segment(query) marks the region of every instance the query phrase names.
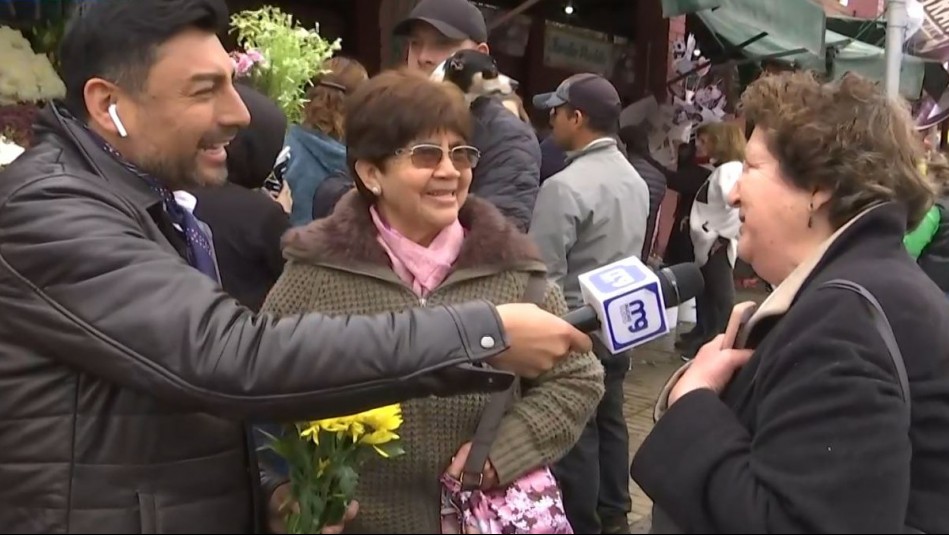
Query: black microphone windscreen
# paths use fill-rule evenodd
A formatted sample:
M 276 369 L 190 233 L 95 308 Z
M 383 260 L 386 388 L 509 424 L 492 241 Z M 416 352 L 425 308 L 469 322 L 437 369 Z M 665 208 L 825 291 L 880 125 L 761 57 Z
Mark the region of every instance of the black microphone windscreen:
M 694 263 L 683 263 L 660 269 L 657 273 L 660 283 L 665 308 L 672 308 L 697 296 L 704 291 L 704 278 L 698 265 Z

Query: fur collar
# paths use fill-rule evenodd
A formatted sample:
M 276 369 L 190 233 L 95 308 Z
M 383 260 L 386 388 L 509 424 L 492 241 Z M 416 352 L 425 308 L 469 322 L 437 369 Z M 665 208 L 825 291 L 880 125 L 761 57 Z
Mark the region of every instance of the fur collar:
M 352 190 L 342 197 L 329 217 L 315 221 L 304 227 L 292 229 L 285 234 L 283 241 L 284 256 L 288 259 L 314 264 L 326 264 L 345 266 L 357 263 L 389 268 L 391 264 L 385 251 L 376 239 L 377 233 L 370 216 L 368 203 L 356 190 Z M 511 269 L 517 268 L 540 269 L 543 264 L 538 249 L 531 239 L 512 224 L 489 202 L 470 194 L 459 213 L 459 220 L 468 232 L 455 266 L 455 270 L 476 268 Z

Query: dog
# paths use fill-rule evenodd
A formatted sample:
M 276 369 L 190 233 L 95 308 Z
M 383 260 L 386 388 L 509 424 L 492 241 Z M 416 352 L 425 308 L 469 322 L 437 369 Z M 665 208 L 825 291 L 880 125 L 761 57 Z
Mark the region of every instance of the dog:
M 433 73 L 431 78 L 436 81 L 453 83 L 463 91 L 469 105 L 475 100 L 482 97 L 494 95 L 503 97 L 513 94 L 518 86 L 518 82 L 499 72 L 496 62 L 491 56 L 475 50 L 461 50 L 452 55 L 438 66 Z

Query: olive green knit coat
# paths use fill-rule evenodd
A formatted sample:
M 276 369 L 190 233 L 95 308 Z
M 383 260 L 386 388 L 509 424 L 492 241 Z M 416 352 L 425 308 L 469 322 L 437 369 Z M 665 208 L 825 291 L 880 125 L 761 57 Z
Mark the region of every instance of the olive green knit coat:
M 353 191 L 341 200 L 332 216 L 288 233 L 284 247 L 290 262 L 266 301 L 263 311 L 284 315 L 315 311 L 327 314 L 366 314 L 482 299 L 498 304 L 521 301 L 530 274 L 545 270 L 534 245 L 487 202 L 470 196 L 459 216 L 468 233 L 452 272 L 439 288 L 422 301 L 398 278 L 378 240 L 366 203 Z M 440 491 L 439 478 L 460 446 L 472 438 L 488 395 L 476 395 L 413 400 L 402 404 L 404 421 L 399 433 L 407 454 L 395 459 L 372 459 L 361 472 L 357 496 L 361 512 L 347 528 L 347 532 L 393 533 L 439 533 Z M 573 354 L 536 381 L 522 380 L 523 393 L 507 412 L 489 456 L 503 485 L 527 472 L 557 460 L 572 447 L 603 394 L 603 369 L 592 353 Z M 549 285 L 543 307 L 558 316 L 567 311 L 563 297 L 557 286 Z

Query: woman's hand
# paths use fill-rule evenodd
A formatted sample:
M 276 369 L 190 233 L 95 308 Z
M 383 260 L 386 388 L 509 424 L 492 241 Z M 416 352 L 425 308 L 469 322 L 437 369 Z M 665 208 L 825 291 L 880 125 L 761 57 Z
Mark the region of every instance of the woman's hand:
M 466 462 L 472 445 L 470 442 L 465 442 L 453 457 L 450 465 L 446 470 L 447 474 L 455 478 L 460 480 Z M 486 460 L 482 474 L 483 474 L 481 488 L 485 489 L 497 487 L 499 484 L 498 476 L 490 460 Z
M 298 503 L 289 501 L 290 495 L 290 483 L 285 483 L 276 488 L 270 498 L 268 512 L 268 527 L 270 533 L 281 534 L 286 534 L 285 516 L 288 510 L 298 512 Z M 346 524 L 354 519 L 358 512 L 359 505 L 354 499 L 348 505 L 341 523 L 335 525 L 327 526 L 322 529 L 321 533 L 326 534 L 342 534 Z
M 710 389 L 719 395 L 737 370 L 746 364 L 753 352 L 752 350 L 723 349 L 722 345 L 726 336 L 720 335 L 701 348 L 689 367 L 673 388 L 667 401 L 670 407 L 680 398 L 693 391 L 701 389 Z

